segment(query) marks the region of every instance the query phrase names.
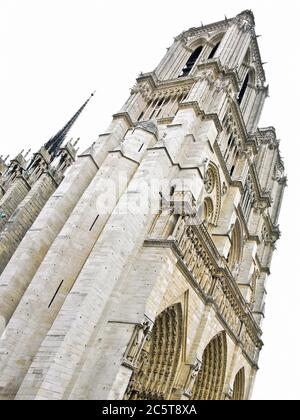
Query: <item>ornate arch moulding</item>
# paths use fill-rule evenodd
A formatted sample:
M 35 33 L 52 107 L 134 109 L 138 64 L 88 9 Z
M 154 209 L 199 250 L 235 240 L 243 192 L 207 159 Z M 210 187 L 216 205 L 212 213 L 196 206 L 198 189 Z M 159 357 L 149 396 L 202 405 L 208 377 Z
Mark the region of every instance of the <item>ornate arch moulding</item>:
M 182 351 L 183 343 L 183 315 L 181 303 L 175 303 L 157 315 L 151 333 L 147 327 L 147 338 L 141 342 L 139 354 L 135 357 L 137 361 L 125 393 L 124 399 L 161 400 L 169 399 L 172 394 L 175 380 Z M 132 339 L 130 343 L 134 342 L 135 335 L 133 334 Z

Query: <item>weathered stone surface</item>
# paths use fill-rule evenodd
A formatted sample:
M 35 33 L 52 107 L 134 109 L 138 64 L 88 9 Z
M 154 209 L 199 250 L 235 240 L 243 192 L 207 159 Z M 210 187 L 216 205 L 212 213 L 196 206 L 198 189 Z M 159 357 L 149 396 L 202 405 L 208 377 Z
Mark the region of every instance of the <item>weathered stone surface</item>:
M 0 160 L 1 211 L 8 214 L 0 223 L 3 230 L 0 236 L 0 267 L 3 271 L 0 280 L 0 327 L 3 331 L 0 343 L 0 399 L 232 399 L 250 399 L 262 346 L 260 327 L 264 316 L 266 285 L 275 244 L 280 235 L 278 220 L 286 179 L 275 128 L 258 129 L 258 121 L 268 92 L 255 34 L 253 13 L 246 10 L 234 18 L 203 27 L 190 29 L 178 36 L 154 72 L 140 75 L 130 97 L 105 133 L 72 165 L 65 178 L 50 171 L 38 179 L 22 178 L 22 157 L 17 162 L 18 176 L 8 182 L 6 164 Z

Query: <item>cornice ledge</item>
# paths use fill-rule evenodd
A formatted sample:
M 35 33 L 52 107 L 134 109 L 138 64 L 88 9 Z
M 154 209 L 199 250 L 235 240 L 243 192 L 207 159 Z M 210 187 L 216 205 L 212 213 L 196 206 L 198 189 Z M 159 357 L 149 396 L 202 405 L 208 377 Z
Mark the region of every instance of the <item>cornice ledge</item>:
M 92 153 L 93 152 L 85 152 L 83 153 L 79 155 L 78 154 L 78 159 L 81 158 L 86 157 L 90 158 L 98 170 L 100 168 L 95 159 Z
M 230 69 L 229 67 L 222 65 L 218 57 L 217 57 L 201 63 L 201 62 L 197 65 L 197 69 L 200 70 L 212 69 L 217 76 L 222 76 L 224 79 L 231 80 L 234 86 L 234 88 L 238 93 L 240 84 L 239 82 L 239 78 L 236 69 Z
M 220 133 L 221 133 L 223 129 L 218 115 L 215 113 L 209 114 L 205 113 L 205 111 L 200 108 L 198 101 L 186 101 L 180 103 L 178 108 L 180 109 L 193 108 L 196 114 L 197 115 L 202 117 L 204 121 L 212 120 L 214 123 L 219 134 Z
M 186 43 L 190 38 L 193 38 L 200 35 L 206 36 L 209 32 L 213 32 L 215 31 L 228 29 L 231 24 L 233 23 L 234 19 L 235 18 L 230 18 L 232 19 L 227 19 L 213 23 L 205 25 L 203 25 L 200 27 L 192 27 L 185 31 L 184 31 L 174 38 L 175 41 L 181 41 Z
M 240 190 L 241 194 L 244 192 L 244 186 L 242 182 L 243 181 L 238 180 L 234 180 L 232 181 L 231 182 L 231 186 L 238 188 Z
M 129 126 L 129 127 L 133 127 L 134 125 L 134 124 L 128 112 L 124 111 L 123 113 L 122 111 L 114 114 L 113 115 L 113 119 L 124 118 L 127 122 Z
M 128 160 L 138 165 L 140 165 L 140 162 L 128 156 L 126 156 L 121 149 L 114 149 L 116 150 L 112 150 L 108 153 L 112 154 L 112 153 L 116 154 L 119 153 L 123 158 Z
M 172 165 L 172 166 L 176 166 L 181 170 L 194 170 L 198 172 L 201 179 L 205 178 L 204 177 L 199 167 L 200 166 L 193 166 L 187 167 L 189 166 L 184 166 L 178 162 L 175 162 L 169 152 L 167 148 L 164 144 L 162 144 L 156 143 L 158 144 L 148 148 L 147 149 L 148 151 L 153 150 L 164 150 L 166 154 Z
M 244 320 L 245 326 L 250 338 L 254 339 L 254 343 L 258 349 L 262 342 L 259 337 L 263 335 L 252 314 L 248 309 L 245 301 L 238 286 L 229 272 L 225 269 L 221 267 L 218 267 L 217 261 L 213 259 L 211 261 L 215 261 L 216 272 L 216 276 L 224 279 L 227 288 L 229 288 L 230 294 L 234 299 L 236 305 L 238 305 L 240 313 Z M 203 294 L 203 293 L 193 276 L 188 269 L 182 259 L 177 245 L 177 241 L 174 239 L 147 238 L 144 242 L 144 247 L 151 247 L 170 248 L 175 254 L 181 267 L 188 276 L 199 291 L 205 302 L 207 302 L 207 296 Z M 205 245 L 205 238 L 202 238 L 202 244 Z M 252 336 L 254 333 L 255 337 Z
M 154 72 L 142 73 L 138 76 L 136 80 L 138 84 L 142 82 L 147 81 L 149 82 L 152 89 L 153 89 L 172 87 L 176 82 L 176 86 L 191 84 L 195 83 L 198 79 L 195 77 L 191 77 L 191 76 L 179 78 L 164 80 L 159 80 L 155 72 L 153 71 Z

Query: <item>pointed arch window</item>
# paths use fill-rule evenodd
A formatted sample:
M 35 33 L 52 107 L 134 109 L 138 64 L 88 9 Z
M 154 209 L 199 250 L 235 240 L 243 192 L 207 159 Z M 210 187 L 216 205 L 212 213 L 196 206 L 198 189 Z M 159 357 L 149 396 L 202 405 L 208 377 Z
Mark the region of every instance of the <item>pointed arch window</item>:
M 203 49 L 203 46 L 200 46 L 192 53 L 188 60 L 179 77 L 185 77 L 189 75 L 196 62 L 200 55 Z
M 219 42 L 213 47 L 212 51 L 211 51 L 209 56 L 208 59 L 210 59 L 214 58 L 221 42 Z
M 245 95 L 249 82 L 249 72 L 248 72 L 244 80 L 243 84 L 239 93 L 237 101 L 239 101 L 238 102 L 240 106 Z

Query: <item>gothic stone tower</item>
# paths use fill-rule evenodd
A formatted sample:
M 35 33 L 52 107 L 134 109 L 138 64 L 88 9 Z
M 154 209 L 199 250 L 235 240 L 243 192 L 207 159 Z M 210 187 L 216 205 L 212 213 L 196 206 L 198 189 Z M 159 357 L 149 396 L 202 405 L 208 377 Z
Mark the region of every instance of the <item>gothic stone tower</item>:
M 262 343 L 261 323 L 264 317 L 265 283 L 270 271 L 270 262 L 279 235 L 278 219 L 286 178 L 274 127 L 258 128 L 258 123 L 268 92 L 254 28 L 254 17 L 250 11 L 244 11 L 234 18 L 189 30 L 179 35 L 155 70 L 139 76 L 128 100 L 119 113 L 115 114 L 108 130 L 86 152 L 79 156 L 44 207 L 3 270 L 0 281 L 0 314 L 4 327 L 0 343 L 0 394 L 3 399 L 250 399 Z

